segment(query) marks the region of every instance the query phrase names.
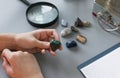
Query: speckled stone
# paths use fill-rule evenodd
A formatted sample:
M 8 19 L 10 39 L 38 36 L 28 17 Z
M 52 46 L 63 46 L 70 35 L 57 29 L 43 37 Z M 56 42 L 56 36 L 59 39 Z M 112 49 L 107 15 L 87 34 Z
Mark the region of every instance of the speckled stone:
M 75 32 L 78 32 L 79 31 L 77 27 L 73 26 L 71 26 L 71 30 Z
M 50 42 L 50 46 L 53 52 L 54 51 L 55 51 L 60 48 L 61 44 L 61 42 L 56 40 L 51 40 Z

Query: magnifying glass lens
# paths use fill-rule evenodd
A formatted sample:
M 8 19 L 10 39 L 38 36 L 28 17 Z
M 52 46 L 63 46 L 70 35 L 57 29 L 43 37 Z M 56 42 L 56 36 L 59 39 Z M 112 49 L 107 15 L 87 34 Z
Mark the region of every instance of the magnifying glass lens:
M 39 5 L 35 6 L 30 9 L 29 10 L 27 16 L 29 20 L 35 23 L 39 24 L 43 24 L 48 23 L 52 21 L 56 18 L 57 18 L 58 14 L 58 12 L 55 7 L 54 7 L 47 5 Z

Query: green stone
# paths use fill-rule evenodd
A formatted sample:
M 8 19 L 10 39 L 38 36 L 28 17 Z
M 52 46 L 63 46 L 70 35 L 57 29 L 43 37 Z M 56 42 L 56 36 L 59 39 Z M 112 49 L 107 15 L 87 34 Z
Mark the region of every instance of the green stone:
M 55 51 L 60 48 L 61 44 L 61 42 L 56 40 L 51 40 L 50 42 L 50 46 L 53 52 L 54 51 Z

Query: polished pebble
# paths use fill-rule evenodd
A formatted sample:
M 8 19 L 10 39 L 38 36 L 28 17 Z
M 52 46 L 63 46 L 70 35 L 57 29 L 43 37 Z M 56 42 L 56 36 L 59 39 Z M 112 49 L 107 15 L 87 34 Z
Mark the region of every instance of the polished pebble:
M 78 34 L 76 38 L 77 40 L 78 41 L 82 43 L 85 44 L 87 40 L 86 37 L 80 34 L 79 35 Z
M 66 28 L 61 31 L 61 36 L 64 36 L 62 37 L 69 35 L 71 32 L 72 34 L 71 28 Z
M 70 41 L 66 42 L 66 47 L 69 48 L 76 47 L 77 45 L 77 43 L 73 40 L 74 41 Z

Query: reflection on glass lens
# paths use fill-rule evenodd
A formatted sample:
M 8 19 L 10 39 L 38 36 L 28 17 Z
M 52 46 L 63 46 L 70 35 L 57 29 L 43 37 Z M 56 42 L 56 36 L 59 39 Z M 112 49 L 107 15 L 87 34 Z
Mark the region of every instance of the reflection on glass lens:
M 57 9 L 48 5 L 38 5 L 36 6 L 35 6 L 30 9 L 29 8 L 28 15 L 27 16 L 29 20 L 35 23 L 39 24 L 43 24 L 48 23 L 54 20 L 58 15 L 58 11 L 56 10 Z

